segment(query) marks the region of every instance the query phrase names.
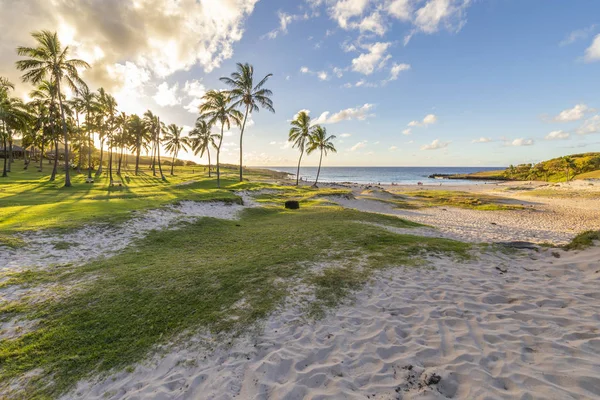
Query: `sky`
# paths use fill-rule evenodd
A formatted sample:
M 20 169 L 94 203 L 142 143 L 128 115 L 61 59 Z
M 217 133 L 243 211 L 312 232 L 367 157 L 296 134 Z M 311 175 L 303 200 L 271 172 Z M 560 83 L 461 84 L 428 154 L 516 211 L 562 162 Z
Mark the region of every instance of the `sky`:
M 596 0 L 29 0 L 0 0 L 0 74 L 18 84 L 17 93 L 23 96 L 30 90 L 14 67 L 17 45 L 33 45 L 29 32 L 44 29 L 57 31 L 64 44 L 68 44 L 74 57 L 86 59 L 93 67 L 82 75 L 92 89 L 103 87 L 117 98 L 120 111 L 141 114 L 149 108 L 165 122 L 178 124 L 188 131 L 193 126 L 202 95 L 209 89 L 226 89 L 218 79 L 234 71 L 238 62 L 253 64 L 256 80 L 272 72 L 266 87 L 273 91 L 275 115 L 265 110 L 253 114 L 244 137 L 244 164 L 250 166 L 287 166 L 296 164 L 299 154 L 286 140 L 291 120 L 298 111 L 305 110 L 332 135 L 338 152 L 325 158 L 324 166 L 497 166 L 538 161 L 567 154 L 600 150 L 600 2 Z M 222 156 L 223 162 L 238 162 L 239 130 L 233 129 L 225 134 Z M 305 158 L 303 165 L 317 165 L 317 153 Z M 206 162 L 190 153 L 181 157 Z

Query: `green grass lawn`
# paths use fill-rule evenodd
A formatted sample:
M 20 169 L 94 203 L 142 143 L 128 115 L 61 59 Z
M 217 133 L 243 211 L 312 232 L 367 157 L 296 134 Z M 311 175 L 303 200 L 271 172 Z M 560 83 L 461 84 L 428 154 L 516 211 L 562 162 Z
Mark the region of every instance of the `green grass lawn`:
M 135 176 L 133 170 L 126 170 L 122 174 L 123 187 L 110 187 L 108 178 L 105 174 L 96 180 L 94 184 L 85 184 L 86 174 L 72 174 L 73 187 L 63 188 L 64 173 L 59 173 L 54 182 L 48 182 L 51 170 L 51 165 L 44 165 L 45 169 L 41 174 L 33 164 L 28 171 L 23 170 L 23 161 L 16 161 L 8 178 L 0 178 L 0 231 L 5 235 L 18 231 L 47 228 L 69 228 L 78 226 L 89 221 L 117 222 L 129 218 L 131 211 L 160 206 L 167 203 L 182 200 L 211 200 L 238 201 L 232 190 L 260 187 L 264 185 L 261 181 L 272 177 L 265 171 L 248 173 L 248 177 L 253 182 L 237 182 L 237 170 L 230 168 L 222 168 L 222 190 L 216 190 L 216 172 L 210 179 L 204 166 L 186 167 L 175 167 L 175 176 L 166 175 L 166 182 L 157 177 L 152 176 L 152 171 L 146 166 L 140 167 L 140 176 Z M 169 168 L 163 170 L 168 174 Z

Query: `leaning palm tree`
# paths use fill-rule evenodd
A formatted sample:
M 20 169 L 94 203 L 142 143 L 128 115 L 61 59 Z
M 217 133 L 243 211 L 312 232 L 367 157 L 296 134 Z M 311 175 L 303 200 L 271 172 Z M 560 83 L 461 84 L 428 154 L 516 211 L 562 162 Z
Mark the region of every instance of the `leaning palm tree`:
M 194 129 L 190 133 L 189 135 L 191 139 L 190 145 L 195 155 L 200 154 L 202 158 L 205 152 L 208 154 L 208 176 L 211 177 L 211 166 L 210 147 L 217 148 L 216 141 L 220 135 L 211 132 L 211 125 L 201 116 L 197 118 Z
M 205 117 L 210 125 L 214 124 L 218 122 L 221 126 L 221 130 L 217 148 L 217 185 L 220 189 L 220 152 L 222 144 L 225 125 L 229 130 L 232 124 L 240 126 L 242 118 L 242 113 L 235 109 L 228 94 L 222 91 L 210 90 L 204 95 L 202 99 L 204 102 L 199 107 L 200 114 Z
M 319 165 L 316 178 L 313 186 L 317 187 L 322 161 L 323 155 L 327 156 L 328 152 L 336 153 L 337 151 L 332 141 L 336 138 L 334 135 L 327 136 L 327 133 L 325 128 L 317 124 L 314 128 L 314 132 L 310 135 L 307 148 L 307 154 L 309 155 L 316 150 L 320 150 L 320 158 Z
M 289 132 L 288 141 L 293 143 L 293 147 L 300 149 L 300 155 L 298 164 L 296 177 L 297 177 L 296 185 L 299 185 L 300 167 L 302 158 L 304 154 L 306 145 L 314 129 L 311 125 L 311 119 L 307 112 L 301 110 L 291 122 L 292 127 Z
M 19 70 L 26 73 L 22 76 L 23 82 L 29 82 L 36 84 L 49 77 L 53 83 L 57 84 L 57 95 L 59 103 L 65 149 L 65 160 L 66 164 L 65 185 L 67 187 L 71 186 L 69 171 L 69 158 L 68 135 L 64 108 L 63 107 L 61 85 L 63 79 L 71 89 L 76 92 L 82 87 L 86 86 L 85 82 L 80 78 L 78 69 L 91 67 L 86 62 L 78 59 L 68 59 L 69 50 L 68 46 L 63 48 L 58 38 L 57 34 L 45 30 L 32 33 L 32 37 L 37 41 L 37 47 L 18 47 L 17 52 L 19 56 L 29 57 L 27 59 L 17 61 L 16 65 Z
M 175 161 L 180 150 L 187 150 L 187 146 L 189 146 L 189 142 L 187 137 L 182 137 L 183 128 L 178 126 L 174 124 L 171 124 L 166 127 L 166 132 L 164 138 L 165 149 L 173 154 L 171 166 L 171 170 L 170 175 L 174 176 L 174 169 Z
M 247 63 L 245 64 L 237 63 L 237 71 L 231 74 L 231 77 L 223 77 L 219 79 L 232 88 L 228 93 L 235 107 L 241 107 L 245 109 L 244 116 L 240 132 L 240 164 L 239 175 L 240 183 L 243 179 L 243 136 L 248 115 L 255 111 L 259 112 L 260 106 L 274 113 L 273 103 L 270 98 L 272 94 L 271 90 L 263 88 L 264 84 L 273 74 L 267 74 L 258 84 L 254 85 L 253 74 L 254 70 L 253 66 Z

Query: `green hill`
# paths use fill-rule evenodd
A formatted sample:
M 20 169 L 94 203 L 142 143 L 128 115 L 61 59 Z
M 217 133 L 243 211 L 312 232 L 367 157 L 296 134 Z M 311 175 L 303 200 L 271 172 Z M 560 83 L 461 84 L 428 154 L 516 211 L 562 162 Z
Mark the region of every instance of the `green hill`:
M 535 164 L 526 164 L 512 165 L 504 170 L 479 172 L 473 174 L 458 176 L 453 176 L 454 179 L 482 179 L 491 180 L 495 179 L 502 180 L 541 180 L 553 182 L 566 181 L 576 179 L 600 179 L 600 153 L 596 152 L 576 154 L 552 159 Z

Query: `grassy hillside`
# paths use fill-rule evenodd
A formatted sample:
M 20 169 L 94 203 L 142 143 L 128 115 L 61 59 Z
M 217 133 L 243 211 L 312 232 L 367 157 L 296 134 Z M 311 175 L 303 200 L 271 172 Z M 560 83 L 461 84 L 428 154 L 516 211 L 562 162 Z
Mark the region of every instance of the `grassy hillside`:
M 552 182 L 557 182 L 578 179 L 600 179 L 600 153 L 596 152 L 576 154 L 552 159 L 535 164 L 527 164 L 511 165 L 506 170 L 477 172 L 477 173 L 465 175 L 456 175 L 451 178 L 456 179 L 483 179 L 514 180 L 542 180 Z

